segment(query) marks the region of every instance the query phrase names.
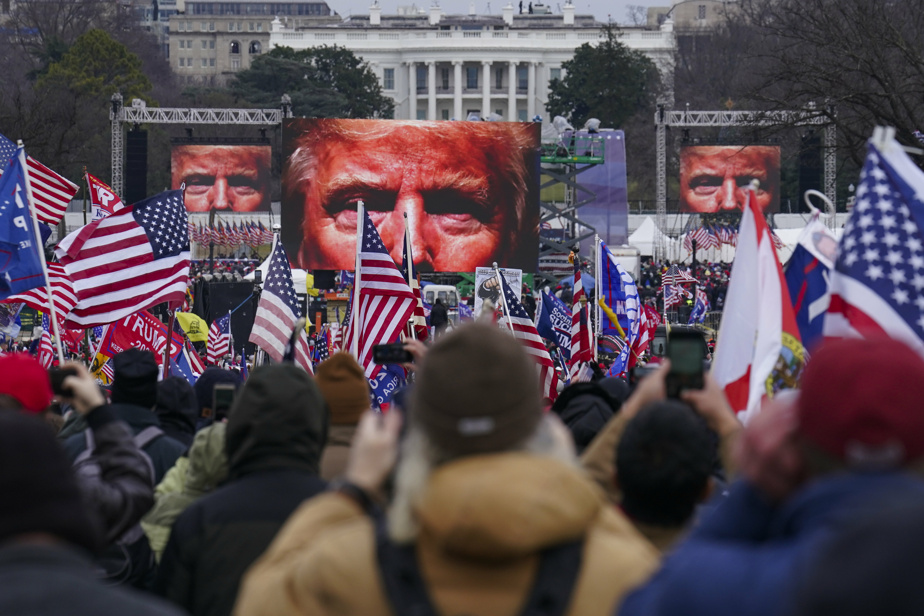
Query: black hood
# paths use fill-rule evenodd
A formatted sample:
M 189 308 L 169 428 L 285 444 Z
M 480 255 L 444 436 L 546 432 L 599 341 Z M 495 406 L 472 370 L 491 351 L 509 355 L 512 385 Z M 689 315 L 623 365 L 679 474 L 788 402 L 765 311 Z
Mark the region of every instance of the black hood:
M 229 480 L 257 471 L 285 468 L 296 469 L 318 474 L 320 456 L 326 442 L 329 413 L 322 395 L 313 377 L 301 368 L 290 363 L 256 368 L 238 393 L 229 416 L 227 430 L 227 448 L 229 463 Z
M 190 447 L 195 434 L 196 424 L 199 414 L 199 408 L 195 392 L 192 386 L 182 377 L 169 377 L 157 385 L 157 400 L 154 410 L 165 433 Z
M 564 389 L 552 408 L 571 432 L 578 453 L 580 454 L 613 416 L 618 405 L 608 393 L 596 383 L 576 383 Z

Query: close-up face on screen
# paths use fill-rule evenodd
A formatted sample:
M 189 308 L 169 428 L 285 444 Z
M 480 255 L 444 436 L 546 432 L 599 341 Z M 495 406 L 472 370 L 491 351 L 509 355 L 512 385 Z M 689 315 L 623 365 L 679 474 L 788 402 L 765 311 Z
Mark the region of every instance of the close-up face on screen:
M 680 164 L 680 211 L 695 213 L 718 213 L 742 210 L 746 202 L 748 189 L 753 180 L 757 180 L 759 186 L 755 192 L 758 206 L 765 212 L 779 212 L 780 150 L 779 146 L 688 146 L 681 149 Z
M 284 123 L 284 159 L 282 216 L 283 238 L 302 269 L 353 269 L 355 254 L 357 204 L 361 201 L 395 261 L 401 262 L 406 220 L 415 263 L 421 271 L 468 271 L 497 262 L 499 266 L 534 270 L 538 259 L 538 160 L 539 128 L 538 124 L 473 122 L 416 122 L 381 120 L 294 120 Z
M 271 183 L 271 147 L 267 145 L 179 145 L 173 147 L 171 159 L 172 189 L 178 189 L 185 183 L 185 203 L 189 212 L 206 212 L 213 209 L 241 212 L 270 211 Z

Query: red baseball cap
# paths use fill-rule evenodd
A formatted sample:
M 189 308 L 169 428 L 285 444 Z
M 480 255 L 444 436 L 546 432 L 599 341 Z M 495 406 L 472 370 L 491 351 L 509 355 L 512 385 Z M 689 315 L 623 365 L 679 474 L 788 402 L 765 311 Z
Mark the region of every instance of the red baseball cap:
M 875 469 L 900 467 L 924 455 L 924 409 L 919 388 L 924 381 L 924 358 L 901 341 L 887 337 L 856 339 L 827 339 L 807 363 L 803 376 L 797 409 L 801 433 L 819 448 L 854 467 Z
M 26 353 L 15 353 L 0 356 L 0 394 L 8 395 L 18 400 L 25 410 L 32 413 L 39 413 L 45 410 L 52 401 L 53 395 L 47 371 L 35 357 Z

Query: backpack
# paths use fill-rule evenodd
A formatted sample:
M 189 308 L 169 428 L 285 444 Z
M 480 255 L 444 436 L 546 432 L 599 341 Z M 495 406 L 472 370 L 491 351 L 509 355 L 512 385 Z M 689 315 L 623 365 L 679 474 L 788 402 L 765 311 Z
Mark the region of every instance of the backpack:
M 384 516 L 378 515 L 376 519 L 376 554 L 379 570 L 387 597 L 395 614 L 412 614 L 416 616 L 438 616 L 421 574 L 414 544 L 397 545 L 388 538 Z M 583 539 L 544 549 L 540 555 L 539 567 L 523 608 L 518 616 L 561 616 L 566 613 L 581 569 Z
M 147 538 L 139 522 L 129 529 L 113 543 L 107 546 L 95 560 L 100 578 L 107 583 L 133 586 L 139 588 L 148 588 L 153 580 L 156 562 Z M 99 477 L 102 472 L 94 456 L 95 444 L 91 429 L 85 430 L 86 448 L 74 459 L 74 473 L 87 477 Z M 156 475 L 153 461 L 143 449 L 165 433 L 157 426 L 150 426 L 133 436 L 132 440 L 140 452 L 148 467 L 152 484 L 155 483 Z

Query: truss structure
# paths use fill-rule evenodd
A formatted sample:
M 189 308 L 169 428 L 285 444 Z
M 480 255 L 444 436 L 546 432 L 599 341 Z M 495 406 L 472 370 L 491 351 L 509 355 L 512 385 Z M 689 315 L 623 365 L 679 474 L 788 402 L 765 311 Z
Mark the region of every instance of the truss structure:
M 124 136 L 123 129 L 125 124 L 181 124 L 186 125 L 203 124 L 242 125 L 267 126 L 280 125 L 283 119 L 291 117 L 291 100 L 287 95 L 283 95 L 279 109 L 216 109 L 194 108 L 148 108 L 140 99 L 135 99 L 129 107 L 124 107 L 122 93 L 116 93 L 112 96 L 110 109 L 111 131 L 111 169 L 112 187 L 117 195 L 123 193 Z
M 766 111 L 710 111 L 670 110 L 659 104 L 655 114 L 657 171 L 656 222 L 659 229 L 666 229 L 667 207 L 666 181 L 667 153 L 666 136 L 668 127 L 690 128 L 701 127 L 727 127 L 731 126 L 754 127 L 763 127 L 787 125 L 798 126 L 823 126 L 823 185 L 825 194 L 832 202 L 836 202 L 836 149 L 837 135 L 835 121 L 836 109 L 832 106 L 821 109 L 811 106 L 803 110 Z M 665 259 L 666 250 L 662 234 L 656 234 L 654 257 L 659 260 Z

